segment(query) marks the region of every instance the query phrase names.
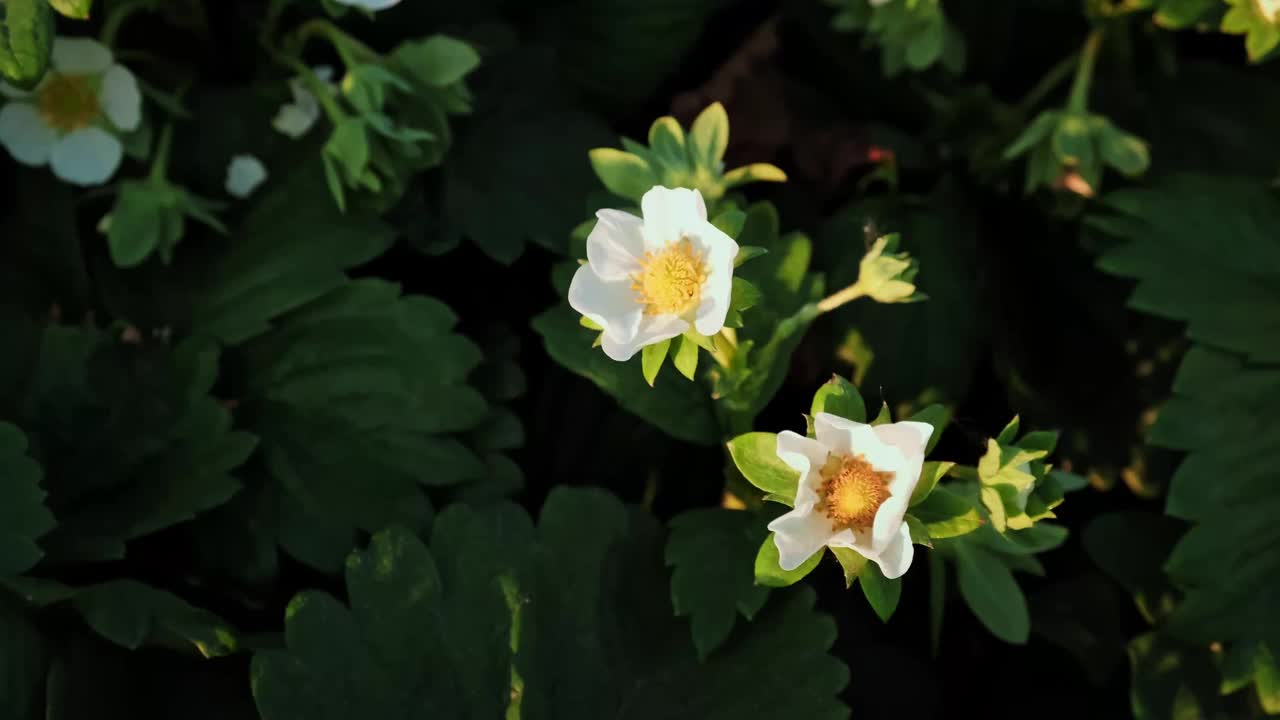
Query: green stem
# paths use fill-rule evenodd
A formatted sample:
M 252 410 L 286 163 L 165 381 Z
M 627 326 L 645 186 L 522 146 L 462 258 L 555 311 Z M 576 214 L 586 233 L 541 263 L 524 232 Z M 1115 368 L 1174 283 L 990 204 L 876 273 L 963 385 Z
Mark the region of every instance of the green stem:
M 1095 68 L 1098 53 L 1102 40 L 1104 32 L 1103 28 L 1096 28 L 1090 32 L 1080 53 L 1079 62 L 1073 82 L 1067 108 L 1070 113 L 1082 113 L 1086 111 L 1088 95 Z
M 968 481 L 976 481 L 980 479 L 976 467 L 957 464 L 950 469 L 948 475 L 957 480 Z
M 102 44 L 110 48 L 114 48 L 116 38 L 121 27 L 126 19 L 136 11 L 152 5 L 153 0 L 126 0 L 112 7 L 104 22 L 100 37 Z
M 716 336 L 712 336 L 712 344 L 715 350 L 708 352 L 722 368 L 730 368 L 737 349 L 736 331 L 730 328 L 723 328 Z
M 1018 106 L 1019 113 L 1024 116 L 1028 114 L 1043 101 L 1045 97 L 1067 79 L 1077 67 L 1081 55 L 1077 52 L 1063 59 L 1050 69 L 1023 99 Z
M 173 133 L 173 123 L 167 123 L 162 131 L 153 160 L 150 176 L 153 180 L 161 180 L 165 178 L 167 171 L 167 165 L 170 153 Z
M 375 62 L 381 58 L 380 54 L 362 42 L 346 33 L 330 21 L 323 18 L 314 18 L 302 24 L 294 33 L 290 45 L 295 54 L 299 54 L 309 39 L 316 37 L 324 38 L 337 50 L 343 61 L 348 67 L 369 62 Z
M 817 309 L 819 313 L 826 313 L 836 309 L 854 300 L 866 295 L 865 291 L 861 288 L 860 283 L 855 283 L 825 298 L 817 303 Z

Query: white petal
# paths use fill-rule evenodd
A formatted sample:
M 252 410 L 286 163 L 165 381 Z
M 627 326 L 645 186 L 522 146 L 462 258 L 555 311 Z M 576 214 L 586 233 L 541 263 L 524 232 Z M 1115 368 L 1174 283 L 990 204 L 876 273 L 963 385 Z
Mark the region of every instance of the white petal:
M 697 311 L 695 325 L 699 333 L 708 336 L 718 333 L 724 325 L 731 299 L 734 262 L 739 251 L 738 243 L 710 223 L 704 223 L 700 231 L 692 240 L 703 252 L 710 275 L 702 288 L 701 301 Z
M 587 264 L 577 270 L 571 282 L 567 299 L 573 309 L 602 327 L 606 336 L 620 342 L 629 342 L 634 338 L 639 329 L 643 313 L 643 306 L 636 301 L 630 280 L 608 282 L 601 279 Z
M 851 452 L 854 446 L 854 436 L 857 432 L 862 445 L 866 445 L 866 435 L 874 435 L 870 430 L 870 426 L 828 413 L 820 412 L 814 418 L 815 433 L 817 440 L 833 452 L 844 454 Z
M 638 330 L 633 338 L 624 342 L 606 333 L 603 338 L 602 347 L 608 357 L 618 361 L 627 361 L 643 347 L 679 336 L 689 329 L 689 322 L 673 315 L 662 315 L 658 316 L 643 316 Z
M 629 278 L 642 270 L 639 263 L 644 253 L 643 224 L 640 218 L 620 210 L 605 209 L 597 212 L 597 222 L 587 239 L 586 246 L 588 260 L 593 270 L 604 280 L 613 281 Z
M 32 105 L 19 102 L 10 102 L 0 109 L 0 141 L 17 161 L 30 166 L 40 166 L 48 163 L 52 148 L 58 137 L 57 131 L 48 125 Z
M 776 455 L 788 466 L 799 472 L 797 490 L 793 500 L 793 506 L 798 509 L 811 509 L 817 502 L 817 487 L 820 483 L 818 470 L 826 461 L 827 449 L 815 440 L 800 435 L 791 431 L 784 431 L 777 436 Z
M 872 548 L 877 554 L 882 553 L 895 536 L 905 527 L 904 518 L 909 499 L 905 497 L 891 497 L 886 499 L 877 511 L 873 524 L 871 535 Z
M 65 75 L 86 75 L 103 73 L 112 65 L 113 59 L 111 51 L 105 46 L 95 40 L 79 37 L 56 37 L 53 44 L 51 62 L 54 69 Z
M 827 448 L 817 441 L 789 430 L 778 434 L 777 439 L 776 454 L 783 462 L 796 471 L 803 473 L 807 471 L 812 467 L 819 467 L 825 463 L 828 452 Z
M 790 572 L 800 566 L 816 552 L 825 546 L 833 535 L 830 522 L 825 518 L 811 510 L 802 510 L 797 508 L 775 519 L 768 525 L 768 529 L 775 533 L 774 540 L 779 552 L 779 566 Z
M 914 490 L 918 482 L 928 441 L 933 432 L 933 426 L 927 423 L 911 421 L 904 421 L 872 427 L 873 431 L 884 444 L 896 448 L 902 453 L 904 460 L 903 464 L 890 484 L 890 492 L 894 495 L 910 495 Z
M 914 555 L 914 546 L 911 541 L 909 528 L 904 524 L 896 536 L 888 543 L 883 552 L 874 559 L 884 576 L 890 580 L 898 578 L 905 574 L 911 565 Z
M 233 157 L 228 166 L 225 186 L 228 193 L 237 198 L 246 198 L 256 190 L 268 177 L 268 171 L 259 159 L 251 155 L 238 155 Z
M 298 103 L 286 103 L 281 106 L 274 117 L 272 123 L 274 129 L 292 139 L 297 139 L 303 136 L 314 126 L 320 115 L 319 105 L 313 103 L 309 105 Z
M 644 237 L 647 250 L 657 250 L 679 240 L 683 236 L 697 235 L 706 223 L 707 213 L 700 191 L 681 188 L 672 189 L 656 185 L 644 194 L 641 203 L 644 220 Z
M 814 417 L 815 431 L 818 440 L 833 452 L 844 454 L 862 455 L 876 470 L 895 473 L 895 478 L 905 464 L 905 458 L 898 448 L 884 444 L 876 434 L 873 427 L 828 413 L 819 413 Z
M 100 99 L 103 110 L 112 123 L 120 130 L 128 132 L 136 129 L 141 121 L 141 110 L 142 100 L 136 78 L 128 69 L 121 65 L 113 65 L 103 76 Z
M 77 185 L 94 185 L 103 183 L 111 177 L 119 166 L 123 155 L 123 147 L 118 139 L 101 128 L 91 127 L 75 131 L 55 143 L 50 158 L 50 164 L 55 176 Z

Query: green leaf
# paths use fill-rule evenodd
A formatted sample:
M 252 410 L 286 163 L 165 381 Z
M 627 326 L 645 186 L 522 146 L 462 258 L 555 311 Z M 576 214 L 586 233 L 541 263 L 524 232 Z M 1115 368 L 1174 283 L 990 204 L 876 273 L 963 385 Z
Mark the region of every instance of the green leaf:
M 491 415 L 487 401 L 466 379 L 482 360 L 476 344 L 454 331 L 458 318 L 441 302 L 422 296 L 401 296 L 397 286 L 378 280 L 353 281 L 280 319 L 276 330 L 244 346 L 241 397 L 254 431 L 261 437 L 266 472 L 274 490 L 290 500 L 301 522 L 289 526 L 303 533 L 281 533 L 280 542 L 295 557 L 322 570 L 337 570 L 358 529 L 371 532 L 395 523 L 416 529 L 425 526 L 431 511 L 421 487 L 452 487 L 482 479 L 488 472 L 473 448 L 496 450 L 494 443 L 477 435 Z M 460 433 L 472 433 L 472 447 L 461 442 Z M 512 444 L 509 430 L 497 446 Z
M 936 486 L 926 498 L 913 506 L 911 511 L 925 526 L 931 538 L 938 539 L 957 537 L 975 531 L 983 522 L 973 503 L 965 497 L 950 490 L 944 486 Z
M 591 347 L 591 335 L 577 324 L 577 315 L 565 304 L 545 312 L 533 320 L 533 328 L 542 336 L 545 348 L 554 360 L 572 371 L 589 379 L 620 403 L 623 408 L 647 421 L 673 437 L 698 444 L 711 445 L 720 442 L 720 430 L 711 405 L 705 394 L 693 392 L 684 384 L 669 383 L 652 389 L 644 382 L 638 358 L 626 364 L 611 360 L 600 351 Z
M 909 514 L 904 517 L 909 530 L 911 542 L 917 544 L 932 548 L 932 540 L 927 529 L 921 520 Z
M 1254 679 L 1256 692 L 1260 704 L 1265 712 L 1269 715 L 1280 714 L 1280 668 L 1277 664 L 1273 653 L 1264 645 L 1259 647 L 1255 659 L 1255 675 Z
M 779 553 L 773 533 L 769 533 L 759 548 L 754 565 L 754 580 L 761 585 L 769 587 L 786 587 L 797 583 L 815 569 L 825 553 L 825 548 L 820 549 L 793 570 L 784 570 L 780 565 Z
M 756 163 L 740 167 L 725 173 L 723 181 L 726 188 L 733 188 L 753 182 L 785 182 L 787 178 L 786 174 L 780 169 L 768 163 Z
M 831 547 L 830 550 L 841 566 L 846 584 L 846 589 L 850 589 L 868 562 L 864 556 L 849 548 L 837 547 Z
M 720 102 L 714 102 L 702 111 L 693 122 L 688 139 L 689 154 L 696 166 L 719 170 L 728 144 L 729 132 L 729 122 L 726 111 Z M 730 233 L 726 230 L 730 237 L 735 237 L 736 233 Z
M 730 454 L 737 468 L 752 485 L 765 492 L 783 498 L 794 499 L 799 481 L 799 473 L 784 463 L 777 455 L 777 435 L 772 433 L 752 432 L 734 438 L 727 444 Z
M 698 351 L 699 347 L 697 343 L 685 336 L 674 339 L 675 345 L 672 351 L 673 363 L 677 370 L 689 380 L 695 379 L 699 355 Z
M 946 427 L 951 420 L 952 412 L 945 406 L 938 404 L 932 404 L 921 409 L 911 416 L 908 420 L 927 423 L 934 428 L 925 449 L 926 456 L 933 451 L 939 442 Z
M 674 118 L 668 116 L 659 118 L 651 125 L 648 139 L 651 152 L 665 172 L 659 173 L 665 181 L 673 170 L 681 174 L 689 172 L 690 159 L 686 149 L 684 131 Z
M 1060 115 L 1057 111 L 1044 111 L 1004 150 L 1003 155 L 1004 159 L 1011 160 L 1025 153 L 1045 139 L 1058 127 Z
M 731 633 L 739 613 L 749 621 L 759 612 L 768 596 L 768 588 L 755 584 L 752 567 L 760 536 L 767 534 L 762 517 L 746 512 L 715 508 L 688 511 L 677 516 L 671 522 L 671 533 L 666 545 L 665 562 L 672 569 L 671 598 L 676 616 L 689 617 L 694 644 L 700 659 L 704 659 L 724 643 Z
M 397 60 L 412 71 L 412 76 L 418 81 L 434 87 L 445 87 L 460 82 L 480 65 L 480 57 L 472 47 L 464 42 L 445 35 L 434 35 L 422 40 L 404 43 L 396 51 Z
M 480 509 L 454 505 L 437 518 L 429 548 L 402 528 L 377 533 L 367 550 L 352 554 L 345 573 L 350 609 L 323 593 L 298 594 L 286 612 L 284 648 L 259 651 L 252 661 L 251 681 L 258 710 L 265 720 L 365 717 L 519 717 L 529 720 L 614 717 L 628 719 L 695 715 L 713 720 L 771 718 L 795 709 L 806 717 L 838 719 L 846 711 L 834 697 L 848 680 L 847 671 L 825 653 L 834 638 L 834 623 L 812 612 L 813 594 L 805 589 L 787 593 L 760 612 L 752 624 L 740 624 L 717 651 L 703 661 L 693 650 L 687 625 L 674 617 L 667 595 L 659 529 L 650 517 L 633 512 L 599 490 L 553 490 L 535 527 L 524 511 L 508 503 Z M 759 676 L 758 668 L 770 662 L 782 663 L 807 679 L 801 688 L 790 679 Z
M 44 554 L 36 542 L 54 527 L 54 516 L 44 504 L 46 495 L 41 486 L 42 468 L 27 455 L 28 445 L 26 436 L 15 426 L 0 422 L 0 496 L 5 500 L 0 506 L 0 576 L 19 575 L 34 566 Z
M 873 562 L 867 562 L 863 567 L 859 574 L 860 583 L 865 597 L 878 617 L 884 622 L 888 621 L 895 611 L 901 595 L 901 578 L 890 580 L 885 578 L 878 565 Z
M 590 151 L 589 156 L 592 167 L 600 180 L 610 192 L 618 196 L 638 203 L 643 195 L 654 186 L 659 184 L 659 179 L 655 172 L 645 160 L 632 154 L 611 148 L 597 148 Z
M 1028 638 L 1030 622 L 1026 600 L 1009 569 L 996 555 L 973 543 L 960 540 L 955 542 L 958 587 L 966 603 L 981 623 L 998 638 L 1013 644 L 1024 644 Z
M 1265 183 L 1243 178 L 1179 175 L 1163 179 L 1152 187 L 1117 191 L 1103 199 L 1109 214 L 1090 219 L 1095 223 L 1110 219 L 1121 243 L 1102 255 L 1097 265 L 1104 271 L 1139 281 L 1128 303 L 1135 310 L 1187 323 L 1187 335 L 1195 342 L 1246 355 L 1253 362 L 1280 362 L 1280 342 L 1264 331 L 1280 319 L 1280 300 L 1267 291 L 1275 275 L 1269 264 L 1277 253 L 1273 239 L 1264 229 L 1280 221 L 1280 201 Z M 1229 251 L 1205 253 L 1202 233 L 1211 227 L 1233 238 Z M 1241 318 L 1231 308 L 1248 305 L 1256 308 L 1256 320 Z M 1233 218 L 1223 226 L 1222 217 Z M 1108 228 L 1094 224 L 1109 234 Z
M 5 3 L 3 17 L 0 21 L 0 73 L 6 82 L 24 90 L 33 89 L 43 77 L 50 61 L 55 25 L 52 9 L 46 0 L 10 0 Z
M 1059 437 L 1058 431 L 1034 431 L 1027 433 L 1020 439 L 1016 443 L 1017 447 L 1028 450 L 1037 451 L 1041 451 L 1045 453 L 1052 453 L 1056 449 Z
M 892 415 L 887 403 L 882 401 L 881 407 L 874 418 L 870 422 L 871 425 L 876 426 L 891 423 L 892 421 Z
M 911 496 L 909 506 L 914 507 L 925 501 L 931 495 L 939 481 L 956 465 L 952 462 L 938 461 L 928 461 L 923 464 L 919 481 Z
M 732 280 L 730 306 L 731 310 L 740 312 L 751 308 L 761 303 L 763 296 L 760 290 L 748 281 L 740 277 L 734 277 Z
M 394 238 L 392 229 L 372 214 L 356 211 L 344 214 L 326 200 L 322 174 L 312 161 L 301 165 L 259 196 L 236 234 L 230 249 L 211 258 L 176 258 L 174 276 L 194 278 L 190 325 L 194 334 L 211 335 L 228 344 L 237 344 L 268 330 L 276 317 L 301 306 L 341 286 L 345 281 L 344 269 L 365 263 L 388 249 Z
M 66 17 L 80 20 L 84 20 L 90 18 L 90 9 L 94 0 L 49 0 L 49 4 L 59 13 Z
M 210 612 L 191 606 L 177 596 L 131 580 L 117 580 L 75 591 L 71 603 L 95 632 L 126 649 L 135 650 L 144 646 L 156 646 L 196 653 L 205 658 L 219 657 L 236 652 L 238 646 L 235 629 Z
M 121 183 L 116 202 L 110 215 L 107 238 L 112 260 L 116 266 L 124 268 L 137 266 L 157 252 L 166 264 L 172 260 L 174 249 L 185 235 L 186 217 L 190 216 L 224 234 L 226 230 L 212 212 L 221 208 L 217 204 L 191 195 L 183 189 L 169 184 L 161 178 Z
M 642 367 L 644 378 L 650 387 L 653 387 L 658 374 L 667 357 L 671 342 L 669 339 L 645 346 L 642 350 Z
M 1275 297 L 1277 246 L 1271 228 L 1280 224 L 1280 201 L 1265 183 L 1243 178 L 1173 175 L 1143 189 L 1116 192 L 1104 199 L 1110 213 L 1098 227 L 1115 239 L 1098 263 L 1104 271 L 1138 280 L 1129 304 L 1141 311 L 1184 323 L 1193 345 L 1182 360 L 1172 391 L 1147 439 L 1153 444 L 1187 453 L 1170 481 L 1166 509 L 1168 514 L 1192 523 L 1163 564 L 1168 577 L 1184 594 L 1164 626 L 1174 637 L 1194 645 L 1261 641 L 1280 648 L 1280 627 L 1264 598 L 1276 593 L 1280 540 L 1274 520 L 1280 504 L 1273 479 L 1280 437 L 1270 419 L 1280 405 L 1280 344 L 1275 333 L 1280 306 Z M 1161 591 L 1143 584 L 1147 612 L 1164 610 Z M 1211 230 L 1224 240 L 1220 249 L 1206 249 L 1202 237 Z M 1245 316 L 1231 308 L 1250 308 Z
M 1014 444 L 1020 429 L 1020 420 L 1019 416 L 1015 416 L 1001 431 L 995 439 L 996 444 L 1004 446 Z M 990 444 L 987 451 L 990 452 Z
M 747 217 L 744 212 L 735 208 L 730 208 L 723 211 L 711 220 L 713 226 L 719 229 L 731 238 L 736 238 L 741 232 Z M 735 267 L 746 261 L 742 256 L 745 248 L 740 248 L 739 253 L 735 258 Z
M 1161 0 L 1153 17 L 1156 24 L 1167 29 L 1182 29 L 1189 28 L 1206 21 L 1216 12 L 1220 10 L 1222 3 L 1217 0 Z
M 815 393 L 811 406 L 811 415 L 816 416 L 820 411 L 858 422 L 865 422 L 866 409 L 862 398 L 855 385 L 838 375 L 834 375 Z
M 1129 177 L 1136 177 L 1144 174 L 1150 164 L 1150 155 L 1147 145 L 1136 137 L 1107 124 L 1101 131 L 1098 139 L 1099 151 L 1104 162 L 1112 168 Z
M 210 395 L 218 370 L 218 352 L 195 338 L 173 346 L 156 342 L 121 343 L 95 330 L 51 325 L 45 328 L 33 374 L 26 384 L 20 423 L 34 437 L 39 437 L 51 508 L 58 508 L 58 525 L 41 541 L 50 563 L 91 562 L 123 558 L 126 542 L 187 521 L 228 501 L 241 487 L 231 475 L 254 451 L 255 437 L 232 429 L 231 414 Z
M 735 257 L 734 266 L 735 268 L 739 267 L 750 260 L 759 257 L 768 253 L 767 248 L 752 246 L 740 246 L 738 255 Z M 717 221 L 729 214 L 729 210 L 717 217 Z M 716 226 L 724 230 L 720 224 Z

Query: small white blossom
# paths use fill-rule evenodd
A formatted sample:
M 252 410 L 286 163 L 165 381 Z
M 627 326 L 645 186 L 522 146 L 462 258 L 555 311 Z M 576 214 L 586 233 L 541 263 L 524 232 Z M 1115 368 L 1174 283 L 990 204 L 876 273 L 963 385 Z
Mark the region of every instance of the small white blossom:
M 228 166 L 225 185 L 227 193 L 238 198 L 246 198 L 254 192 L 268 177 L 268 171 L 261 161 L 253 155 L 243 154 L 234 156 Z
M 877 564 L 886 578 L 893 579 L 906 573 L 915 553 L 904 517 L 921 474 L 926 446 L 934 428 L 929 424 L 909 421 L 872 426 L 821 412 L 814 417 L 816 440 L 788 431 L 778 434 L 777 456 L 800 475 L 793 509 L 769 524 L 779 551 L 779 565 L 785 570 L 794 570 L 824 546 L 850 548 Z
M 654 186 L 641 199 L 643 219 L 622 211 L 609 209 L 597 212 L 598 221 L 587 240 L 588 262 L 577 270 L 568 292 L 569 305 L 602 328 L 602 347 L 607 356 L 618 361 L 628 360 L 642 347 L 680 336 L 692 326 L 702 335 L 714 335 L 722 329 L 729 309 L 734 262 L 739 250 L 737 243 L 709 222 L 703 198 L 698 191 Z
M 390 8 L 398 4 L 401 0 L 336 0 L 340 4 L 350 6 L 372 12 Z
M 58 37 L 54 41 L 50 68 L 38 86 L 31 92 L 24 92 L 0 83 L 0 91 L 10 99 L 0 111 L 0 141 L 14 158 L 24 164 L 36 167 L 49 165 L 56 176 L 76 185 L 96 185 L 107 181 L 116 171 L 123 157 L 123 146 L 117 135 L 135 130 L 141 122 L 141 94 L 135 77 L 126 67 L 115 63 L 110 49 L 91 39 Z
M 282 105 L 273 119 L 273 127 L 279 132 L 293 139 L 298 139 L 307 133 L 314 125 L 319 118 L 321 110 L 317 97 L 310 91 L 303 77 L 295 77 L 290 80 L 290 87 L 293 101 Z M 313 69 L 314 76 L 326 84 L 331 82 L 334 72 L 332 67 L 320 66 Z

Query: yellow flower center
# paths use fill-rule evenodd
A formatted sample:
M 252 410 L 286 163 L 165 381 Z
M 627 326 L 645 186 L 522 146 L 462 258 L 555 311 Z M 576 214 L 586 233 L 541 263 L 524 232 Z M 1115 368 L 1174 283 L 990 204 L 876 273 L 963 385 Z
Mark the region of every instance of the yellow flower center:
M 640 262 L 642 270 L 634 279 L 632 289 L 637 292 L 636 301 L 645 305 L 644 312 L 651 315 L 664 314 L 684 315 L 698 306 L 702 287 L 708 276 L 704 260 L 693 247 L 689 239 L 685 237 L 657 252 L 647 252 Z
M 90 126 L 100 114 L 100 107 L 96 88 L 91 77 L 87 76 L 59 75 L 51 73 L 48 79 L 37 92 L 36 103 L 39 113 L 48 125 L 63 132 L 68 132 Z
M 877 510 L 889 497 L 888 483 L 895 473 L 878 471 L 861 455 L 839 455 L 832 452 L 819 472 L 823 481 L 820 490 L 820 499 L 816 507 L 832 521 L 833 530 L 870 528 L 873 524 Z

